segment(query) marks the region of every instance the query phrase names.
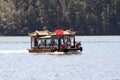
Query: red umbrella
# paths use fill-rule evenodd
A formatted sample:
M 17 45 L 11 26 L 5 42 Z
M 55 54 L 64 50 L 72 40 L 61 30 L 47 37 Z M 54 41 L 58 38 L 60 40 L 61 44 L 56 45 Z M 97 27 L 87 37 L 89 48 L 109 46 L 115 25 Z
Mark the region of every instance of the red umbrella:
M 64 35 L 64 34 L 63 30 L 55 30 L 55 32 L 57 36 L 61 36 Z

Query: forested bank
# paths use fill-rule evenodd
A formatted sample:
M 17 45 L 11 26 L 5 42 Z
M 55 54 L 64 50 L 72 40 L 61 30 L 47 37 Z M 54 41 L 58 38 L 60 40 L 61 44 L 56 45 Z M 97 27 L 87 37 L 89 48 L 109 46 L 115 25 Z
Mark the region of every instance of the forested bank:
M 53 31 L 56 29 L 69 29 L 70 27 L 74 30 L 78 32 L 78 34 L 83 35 L 120 35 L 120 0 L 0 0 L 0 35 L 9 35 L 7 36 L 14 35 L 27 35 L 27 33 L 36 30 L 43 30 L 47 29 L 51 31 Z

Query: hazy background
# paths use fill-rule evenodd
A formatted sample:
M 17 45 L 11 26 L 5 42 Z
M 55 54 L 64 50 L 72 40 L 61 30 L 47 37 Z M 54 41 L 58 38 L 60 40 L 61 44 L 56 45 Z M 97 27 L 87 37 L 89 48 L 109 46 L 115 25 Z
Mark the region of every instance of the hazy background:
M 36 30 L 44 30 L 49 29 L 47 30 L 53 31 L 56 29 L 69 29 L 70 27 L 74 30 L 78 32 L 78 34 L 83 35 L 120 35 L 120 0 L 0 0 L 0 34 L 1 36 L 8 35 L 6 36 L 21 35 L 27 35 L 27 33 Z

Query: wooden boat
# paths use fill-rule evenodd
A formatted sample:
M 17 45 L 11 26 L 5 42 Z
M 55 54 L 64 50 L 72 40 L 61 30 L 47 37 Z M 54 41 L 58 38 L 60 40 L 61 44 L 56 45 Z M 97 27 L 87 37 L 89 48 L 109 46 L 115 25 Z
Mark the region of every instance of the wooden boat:
M 83 50 L 81 44 L 81 42 L 79 42 L 75 41 L 75 37 L 76 33 L 75 31 L 67 30 L 66 31 L 60 30 L 55 30 L 55 32 L 51 32 L 47 30 L 45 31 L 37 31 L 30 33 L 29 34 L 30 38 L 31 36 L 31 49 L 28 49 L 30 53 L 50 53 L 63 52 L 61 53 L 73 51 L 79 51 L 77 50 L 81 51 Z

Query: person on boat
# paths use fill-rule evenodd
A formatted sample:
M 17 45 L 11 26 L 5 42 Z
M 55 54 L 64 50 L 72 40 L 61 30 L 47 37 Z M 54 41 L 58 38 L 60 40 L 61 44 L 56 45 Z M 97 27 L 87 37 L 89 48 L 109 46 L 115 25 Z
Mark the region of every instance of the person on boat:
M 35 36 L 33 39 L 34 43 L 34 46 L 38 46 L 38 40 Z
M 67 48 L 70 49 L 72 47 L 70 42 L 67 42 Z
M 67 42 L 65 38 L 66 37 L 63 37 L 61 43 L 61 47 L 60 45 L 61 49 L 64 49 L 68 47 Z

